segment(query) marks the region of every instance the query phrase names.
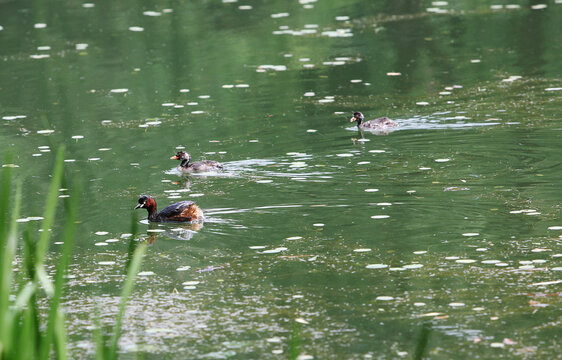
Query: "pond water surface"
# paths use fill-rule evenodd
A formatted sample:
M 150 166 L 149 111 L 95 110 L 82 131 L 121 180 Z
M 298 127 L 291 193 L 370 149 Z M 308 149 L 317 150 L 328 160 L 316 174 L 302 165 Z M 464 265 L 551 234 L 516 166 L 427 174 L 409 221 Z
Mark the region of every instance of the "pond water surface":
M 303 359 L 413 358 L 424 323 L 430 330 L 426 353 L 427 358 L 554 358 L 560 355 L 561 187 L 562 4 L 557 1 L 472 2 L 308 0 L 290 1 L 130 1 L 86 3 L 63 1 L 0 1 L 0 155 L 14 154 L 15 172 L 25 187 L 23 218 L 31 224 L 41 215 L 56 145 L 66 145 L 66 175 L 82 178 L 84 186 L 79 229 L 65 302 L 72 358 L 93 358 L 92 326 L 97 308 L 104 323 L 112 323 L 116 314 L 130 239 L 131 215 L 139 194 L 152 194 L 161 208 L 179 200 L 193 200 L 207 212 L 204 226 L 139 223 L 139 240 L 151 242 L 127 310 L 120 347 L 124 358 L 255 359 L 290 358 L 291 343 Z M 171 158 L 180 148 L 189 151 L 194 159 L 218 160 L 224 164 L 225 172 L 190 176 L 179 175 Z M 391 133 L 361 133 L 348 121 L 354 111 L 362 111 L 368 119 L 387 115 L 400 125 Z M 55 260 L 61 246 L 54 243 L 50 257 Z

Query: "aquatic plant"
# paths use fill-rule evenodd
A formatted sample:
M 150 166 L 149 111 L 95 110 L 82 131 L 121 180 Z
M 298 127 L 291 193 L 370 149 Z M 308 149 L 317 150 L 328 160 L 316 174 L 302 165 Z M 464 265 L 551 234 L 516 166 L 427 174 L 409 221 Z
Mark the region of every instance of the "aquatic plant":
M 63 166 L 64 148 L 58 149 L 44 208 L 41 230 L 36 238 L 32 236 L 29 227 L 23 232 L 23 254 L 19 263 L 19 271 L 15 269 L 15 261 L 18 250 L 18 221 L 20 213 L 22 186 L 21 181 L 16 183 L 12 207 L 10 201 L 12 194 L 12 180 L 11 167 L 4 167 L 1 174 L 0 193 L 0 248 L 2 252 L 0 266 L 0 359 L 48 359 L 54 354 L 57 359 L 68 359 L 64 309 L 61 300 L 65 287 L 65 280 L 75 236 L 78 205 L 81 191 L 80 182 L 73 182 L 71 196 L 64 199 L 65 214 L 64 223 L 61 227 L 63 247 L 55 267 L 55 273 L 53 281 L 46 272 L 45 259 L 49 246 L 58 203 L 58 193 L 62 183 L 66 183 Z M 121 331 L 121 323 L 127 300 L 132 291 L 136 274 L 139 269 L 146 246 L 142 243 L 132 251 L 125 281 L 123 286 L 119 311 L 109 343 L 101 336 L 97 337 L 98 359 L 117 359 L 117 346 Z M 39 303 L 45 296 L 48 302 L 47 313 L 41 314 Z M 6 163 L 11 163 L 11 159 L 8 155 Z M 15 273 L 21 274 L 15 279 Z

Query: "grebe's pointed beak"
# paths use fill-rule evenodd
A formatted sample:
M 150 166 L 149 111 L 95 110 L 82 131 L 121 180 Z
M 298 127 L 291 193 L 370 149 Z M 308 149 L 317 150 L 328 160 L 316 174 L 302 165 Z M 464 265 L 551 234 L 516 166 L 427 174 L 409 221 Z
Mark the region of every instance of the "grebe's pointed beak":
M 357 121 L 357 118 L 354 116 L 353 115 L 350 119 L 350 123 L 351 122 Z
M 170 157 L 170 159 L 177 160 L 179 159 L 177 155 L 173 155 L 175 156 Z
M 134 209 L 142 208 L 144 204 L 137 204 Z

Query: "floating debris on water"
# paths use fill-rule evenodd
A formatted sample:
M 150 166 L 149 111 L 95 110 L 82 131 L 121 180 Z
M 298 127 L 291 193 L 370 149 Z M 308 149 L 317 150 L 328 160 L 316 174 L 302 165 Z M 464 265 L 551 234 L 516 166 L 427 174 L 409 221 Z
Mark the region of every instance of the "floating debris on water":
M 377 296 L 375 300 L 383 301 L 387 301 L 394 300 L 394 297 L 390 296 Z
M 357 253 L 366 252 L 370 252 L 373 250 L 369 248 L 357 248 L 359 249 L 354 249 L 353 252 L 359 252 Z
M 421 268 L 425 265 L 422 264 L 416 263 L 415 264 L 411 264 L 405 265 L 402 267 L 405 269 L 416 269 Z
M 428 252 L 424 250 L 422 251 L 414 251 L 413 253 L 418 255 L 422 254 L 426 254 Z
M 28 117 L 25 115 L 13 115 L 11 116 L 3 116 L 2 119 L 5 120 L 10 120 L 23 119 Z
M 522 78 L 522 76 L 514 75 L 508 78 L 504 79 L 502 79 L 502 82 L 512 82 L 518 80 Z
M 34 23 L 34 28 L 37 29 L 43 29 L 47 27 L 47 24 L 45 23 L 36 23 L 35 25 Z
M 443 315 L 443 313 L 437 312 L 431 312 L 427 313 L 418 315 L 418 317 L 434 317 Z
M 437 159 L 433 160 L 436 162 L 440 162 L 440 163 L 444 162 L 448 162 L 452 159 L 448 158 L 439 158 L 441 159 Z
M 186 271 L 191 269 L 191 266 L 185 265 L 187 266 L 182 266 L 177 268 L 176 271 Z
M 481 234 L 477 233 L 463 233 L 462 236 L 469 237 L 477 236 Z
M 320 34 L 323 36 L 334 37 L 350 37 L 354 36 L 350 29 L 335 29 L 337 30 L 332 30 L 324 31 Z M 336 64 L 339 65 L 344 65 L 342 64 Z M 333 63 L 332 65 L 337 65 Z
M 292 162 L 289 166 L 289 167 L 294 168 L 299 168 L 305 167 L 309 166 L 305 163 L 307 162 Z
M 37 131 L 37 134 L 51 134 L 55 132 L 55 130 L 45 129 L 47 130 L 41 130 Z
M 403 75 L 399 72 L 387 72 L 386 75 L 389 76 L 400 76 Z
M 322 227 L 326 224 L 322 223 L 314 223 L 313 226 L 318 227 Z
M 465 304 L 461 302 L 453 302 L 449 303 L 449 306 L 454 307 L 461 307 L 465 306 Z
M 286 12 L 282 13 L 278 13 L 269 15 L 272 17 L 270 18 L 281 18 L 290 16 L 290 14 Z
M 285 239 L 287 240 L 298 240 L 304 238 L 301 236 L 292 236 L 294 237 L 289 237 Z
M 378 192 L 379 190 L 380 189 L 372 188 L 370 188 L 368 189 L 363 190 L 366 192 Z
M 124 93 L 129 91 L 129 89 L 125 88 L 119 88 L 115 89 L 111 89 L 110 92 L 113 93 Z
M 154 275 L 156 274 L 152 271 L 142 271 L 137 274 L 139 276 L 149 276 Z
M 470 259 L 459 259 L 455 261 L 458 263 L 467 264 L 474 263 L 478 260 Z
M 117 262 L 113 261 L 100 261 L 96 264 L 101 265 L 113 265 Z
M 530 286 L 541 286 L 552 285 L 562 283 L 562 280 L 554 280 L 552 281 L 546 281 L 534 283 L 530 284 Z
M 501 261 L 499 260 L 482 260 L 481 263 L 486 264 L 494 264 L 501 263 Z
M 191 286 L 198 285 L 202 282 L 195 280 L 191 280 L 193 281 L 186 281 L 181 284 L 185 286 Z
M 162 13 L 157 11 L 144 11 L 143 14 L 144 15 L 146 16 L 157 17 L 162 15 Z
M 374 215 L 370 217 L 373 219 L 385 219 L 391 217 L 388 215 Z
M 128 28 L 130 31 L 135 32 L 140 32 L 144 31 L 144 28 L 139 26 L 132 26 Z
M 269 254 L 280 253 L 280 252 L 288 250 L 288 248 L 284 247 L 279 247 L 277 248 L 268 250 L 264 250 L 264 251 L 258 253 L 265 254 Z

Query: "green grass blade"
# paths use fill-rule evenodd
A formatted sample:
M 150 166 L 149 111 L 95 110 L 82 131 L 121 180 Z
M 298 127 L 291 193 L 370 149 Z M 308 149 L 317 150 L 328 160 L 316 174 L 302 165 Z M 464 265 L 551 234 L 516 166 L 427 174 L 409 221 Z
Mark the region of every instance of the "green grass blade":
M 9 205 L 11 193 L 11 170 L 10 166 L 2 169 L 0 193 L 0 245 L 3 250 L 4 246 L 4 242 L 6 241 L 7 227 L 7 222 L 9 211 Z M 11 163 L 11 157 L 9 154 L 5 159 L 5 163 Z
M 421 333 L 417 342 L 416 347 L 414 354 L 413 359 L 417 360 L 421 360 L 423 357 L 427 347 L 429 341 L 429 337 L 431 332 L 431 325 L 427 323 L 425 323 L 422 328 Z
M 121 334 L 121 327 L 127 301 L 132 292 L 136 276 L 140 268 L 144 254 L 146 250 L 146 244 L 140 244 L 135 250 L 130 264 L 128 270 L 126 279 L 122 291 L 119 310 L 110 343 L 109 353 L 110 359 L 116 359 L 118 342 Z
M 294 321 L 293 324 L 291 336 L 289 346 L 289 359 L 293 360 L 297 359 L 300 353 L 300 345 L 301 341 L 300 328 L 300 324 Z
M 131 229 L 130 233 L 132 234 L 129 243 L 128 250 L 127 259 L 124 271 L 125 273 L 128 271 L 131 261 L 133 255 L 135 250 L 139 243 L 140 242 L 138 242 L 134 240 L 138 231 L 138 222 L 137 213 L 132 211 L 131 216 Z
M 56 272 L 54 282 L 54 293 L 50 303 L 49 313 L 47 323 L 47 328 L 44 339 L 41 344 L 41 347 L 39 359 L 48 359 L 53 341 L 57 345 L 56 349 L 58 359 L 66 358 L 64 327 L 56 326 L 59 322 L 58 317 L 62 312 L 60 308 L 60 302 L 63 294 L 64 278 L 67 272 L 76 231 L 76 220 L 79 197 L 81 193 L 81 187 L 78 182 L 73 189 L 66 208 L 66 219 L 63 234 L 63 244 L 62 253 L 56 265 Z
M 9 319 L 7 323 L 6 317 L 9 312 L 9 298 L 11 291 L 11 287 L 13 275 L 13 271 L 12 266 L 16 251 L 17 245 L 17 220 L 19 216 L 21 201 L 21 195 L 22 187 L 20 182 L 16 189 L 15 199 L 11 222 L 10 220 L 9 232 L 3 246 L 2 262 L 0 266 L 0 341 L 6 349 L 10 347 L 10 334 Z M 5 232 L 2 236 L 6 235 Z
M 61 146 L 57 152 L 52 177 L 47 196 L 43 218 L 41 227 L 42 231 L 39 237 L 36 250 L 36 269 L 43 266 L 44 257 L 47 251 L 51 232 L 49 231 L 52 227 L 54 222 L 60 185 L 62 180 L 63 172 L 64 151 L 64 147 Z
M 12 317 L 18 316 L 18 313 L 25 309 L 34 295 L 37 288 L 35 283 L 29 281 L 24 287 L 18 294 L 15 301 L 13 308 L 11 312 Z
M 67 342 L 66 336 L 65 317 L 65 312 L 61 309 L 56 313 L 55 326 L 55 348 L 57 356 L 57 360 L 64 360 L 69 359 L 66 352 Z

